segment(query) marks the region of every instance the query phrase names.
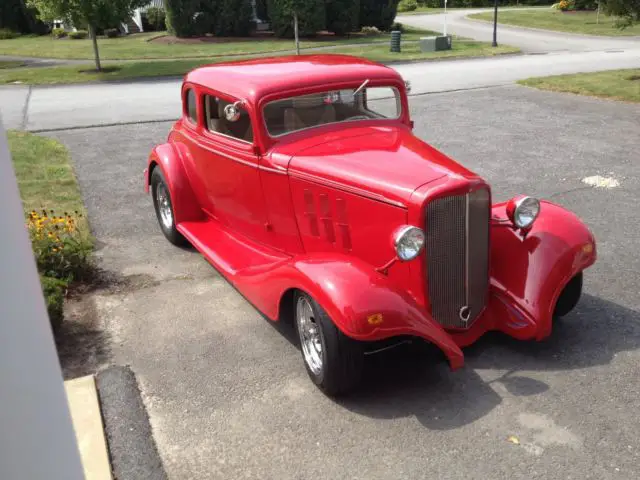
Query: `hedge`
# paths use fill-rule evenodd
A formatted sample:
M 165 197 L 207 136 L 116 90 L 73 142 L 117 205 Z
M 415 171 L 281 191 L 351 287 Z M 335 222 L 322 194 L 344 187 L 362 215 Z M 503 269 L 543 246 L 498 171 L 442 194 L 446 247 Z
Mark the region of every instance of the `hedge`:
M 388 31 L 393 23 L 396 16 L 399 0 L 360 0 L 360 6 L 361 4 L 359 23 L 361 27 L 366 26 L 374 26 L 383 31 Z
M 202 36 L 209 33 L 220 36 L 247 36 L 252 26 L 252 13 L 251 0 L 165 0 L 166 24 L 170 33 L 178 37 Z
M 50 29 L 45 23 L 37 19 L 37 9 L 26 6 L 25 0 L 0 0 L 0 28 L 14 31 L 20 33 L 27 34 L 31 33 L 42 34 L 47 33 Z
M 294 36 L 293 21 L 293 16 L 294 10 L 297 14 L 299 32 L 300 36 L 312 36 L 317 32 L 326 28 L 326 13 L 324 0 L 268 0 L 268 10 L 272 29 L 277 36 L 290 38 Z

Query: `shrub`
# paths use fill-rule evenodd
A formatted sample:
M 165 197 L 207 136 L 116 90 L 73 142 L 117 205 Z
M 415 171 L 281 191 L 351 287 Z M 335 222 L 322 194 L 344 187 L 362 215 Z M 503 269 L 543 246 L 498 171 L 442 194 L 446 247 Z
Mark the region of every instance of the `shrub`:
M 256 0 L 255 5 L 256 3 L 256 13 L 258 18 L 263 21 L 268 21 L 269 18 L 267 4 L 267 0 Z
M 559 9 L 563 11 L 571 11 L 575 10 L 575 4 L 574 0 L 561 0 L 559 4 Z
M 405 28 L 403 24 L 399 22 L 395 22 L 391 25 L 390 30 L 393 31 L 398 31 L 405 32 Z
M 88 34 L 89 33 L 85 30 L 76 30 L 78 31 L 73 31 L 69 33 L 69 37 L 72 39 L 83 39 L 87 38 Z
M 251 0 L 217 0 L 215 3 L 215 10 L 211 12 L 215 19 L 213 33 L 219 36 L 244 36 L 248 35 L 252 28 L 253 10 L 251 4 Z
M 38 270 L 42 275 L 70 282 L 76 280 L 88 280 L 93 272 L 93 265 L 90 258 L 92 247 L 91 239 L 88 233 L 78 229 L 78 214 L 72 215 L 65 212 L 63 216 L 57 216 L 53 210 L 49 211 L 43 210 L 39 212 L 33 211 L 28 214 L 26 223 L 29 233 Z
M 162 31 L 166 29 L 166 14 L 164 9 L 159 7 L 155 7 L 151 6 L 153 7 L 149 7 L 143 15 L 143 26 L 145 30 L 152 31 Z
M 324 0 L 268 0 L 268 8 L 272 30 L 279 37 L 293 38 L 294 34 L 293 23 L 293 16 L 294 10 L 297 14 L 299 32 L 300 36 L 311 36 L 322 30 L 326 27 L 326 13 Z
M 400 12 L 408 12 L 416 10 L 418 7 L 417 1 L 415 0 L 401 0 L 398 5 L 397 11 Z
M 399 0 L 360 0 L 360 5 L 361 5 L 359 18 L 360 26 L 374 26 L 383 31 L 388 31 L 393 23 L 396 16 Z
M 381 34 L 380 30 L 376 27 L 372 26 L 363 26 L 360 31 L 360 33 L 365 35 L 366 36 L 374 36 L 379 35 Z
M 196 13 L 200 11 L 200 2 L 196 0 L 165 0 L 164 2 L 166 15 L 165 19 L 167 28 L 170 33 L 178 37 L 189 37 L 196 35 L 196 26 L 194 20 Z
M 109 28 L 104 30 L 104 34 L 109 38 L 114 38 L 118 37 L 120 32 L 119 31 L 117 28 Z
M 61 325 L 64 318 L 64 299 L 68 284 L 63 280 L 58 279 L 41 275 L 40 278 L 41 286 L 50 322 L 53 330 L 57 330 Z
M 338 35 L 342 35 L 346 33 L 354 31 L 358 29 L 358 19 L 360 7 L 360 0 L 326 0 L 326 29 Z
M 52 36 L 59 39 L 59 38 L 63 38 L 67 36 L 67 32 L 62 28 L 54 28 L 51 33 Z
M 20 36 L 20 34 L 9 29 L 5 28 L 0 28 L 0 40 L 11 39 L 16 38 Z
M 575 0 L 574 2 L 574 6 L 576 10 L 596 10 L 597 8 L 597 1 L 595 0 Z

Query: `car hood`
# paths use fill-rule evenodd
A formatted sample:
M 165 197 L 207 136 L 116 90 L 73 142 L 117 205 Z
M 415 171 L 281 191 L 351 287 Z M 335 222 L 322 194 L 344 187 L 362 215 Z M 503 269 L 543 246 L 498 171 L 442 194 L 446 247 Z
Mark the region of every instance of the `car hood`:
M 447 175 L 474 178 L 478 177 L 448 157 L 414 136 L 407 127 L 369 127 L 367 128 L 349 128 L 323 135 L 321 141 L 308 138 L 285 149 L 292 155 L 288 165 L 289 174 L 357 193 L 363 191 L 378 198 L 395 204 L 408 205 L 412 193 L 421 186 Z

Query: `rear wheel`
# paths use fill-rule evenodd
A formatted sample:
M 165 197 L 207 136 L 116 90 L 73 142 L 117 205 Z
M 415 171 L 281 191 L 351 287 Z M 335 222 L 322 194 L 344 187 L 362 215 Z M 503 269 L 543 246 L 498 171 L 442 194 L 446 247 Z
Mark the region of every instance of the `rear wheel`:
M 152 173 L 150 182 L 155 211 L 159 224 L 164 235 L 172 244 L 180 246 L 188 244 L 186 240 L 178 231 L 176 227 L 173 206 L 170 195 L 168 186 L 163 174 L 159 168 L 154 168 Z
M 561 317 L 566 315 L 574 309 L 580 299 L 583 285 L 583 275 L 581 271 L 569 281 L 561 293 L 557 301 L 554 312 L 554 317 Z
M 308 373 L 312 381 L 327 394 L 333 396 L 347 393 L 356 387 L 361 378 L 364 356 L 362 345 L 358 342 L 344 335 L 336 326 L 324 310 L 307 294 L 300 292 L 295 297 L 295 313 L 296 325 L 300 340 L 303 359 Z

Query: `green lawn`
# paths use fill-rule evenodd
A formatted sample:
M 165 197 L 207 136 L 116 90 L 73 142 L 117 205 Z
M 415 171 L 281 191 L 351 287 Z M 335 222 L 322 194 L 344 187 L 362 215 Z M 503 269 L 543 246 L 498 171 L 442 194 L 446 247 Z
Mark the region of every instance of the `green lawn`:
M 391 53 L 388 46 L 344 47 L 337 50 L 342 53 L 364 57 L 376 61 L 385 63 L 392 62 L 412 61 L 438 59 L 458 57 L 478 57 L 491 56 L 519 52 L 519 48 L 508 46 L 499 46 L 495 48 L 491 47 L 490 43 L 454 38 L 451 50 L 440 51 L 436 52 L 421 52 L 418 43 L 403 44 L 402 53 Z M 338 53 L 338 51 L 332 49 L 332 53 Z
M 77 83 L 150 77 L 175 76 L 182 75 L 199 65 L 229 60 L 229 58 L 218 57 L 206 59 L 199 59 L 106 63 L 104 72 L 100 73 L 94 72 L 92 64 L 50 67 L 36 67 L 0 70 L 0 84 L 14 83 L 39 84 L 54 84 Z M 417 43 L 403 44 L 402 53 L 390 53 L 388 45 L 360 46 L 342 47 L 326 51 L 322 53 L 336 53 L 360 56 L 376 61 L 385 62 L 396 62 L 456 57 L 487 56 L 518 52 L 517 48 L 507 46 L 491 47 L 488 43 L 454 39 L 452 50 L 426 53 L 421 52 Z
M 504 11 L 498 13 L 498 23 L 527 27 L 583 34 L 611 36 L 621 36 L 640 35 L 640 24 L 622 30 L 615 27 L 615 18 L 600 14 L 599 23 L 596 23 L 596 12 L 569 12 L 565 13 L 554 9 L 542 9 L 538 10 Z M 493 21 L 493 12 L 484 12 L 478 14 L 470 15 L 470 18 L 488 21 Z
M 65 147 L 56 140 L 24 132 L 14 131 L 8 131 L 8 138 L 9 148 L 12 155 L 13 163 L 25 211 L 47 209 L 53 209 L 60 213 L 78 211 L 84 214 L 84 207 L 76 179 L 70 161 L 69 153 Z
M 129 35 L 117 38 L 100 38 L 98 42 L 102 60 L 157 59 L 207 58 L 224 55 L 252 54 L 278 52 L 295 49 L 294 41 L 289 39 L 261 38 L 245 39 L 220 42 L 178 43 L 168 44 L 148 40 L 163 35 L 162 31 Z M 0 55 L 8 55 L 47 58 L 76 59 L 93 59 L 93 53 L 91 39 L 55 39 L 50 36 L 23 36 L 15 39 L 0 40 Z M 329 36 L 301 40 L 301 48 L 306 48 L 376 42 L 389 42 L 390 34 L 381 34 L 377 36 L 354 35 L 350 37 L 333 38 Z M 406 40 L 417 40 L 419 37 L 434 33 L 429 31 L 409 28 L 403 37 Z
M 535 78 L 519 81 L 520 84 L 541 89 L 579 94 L 632 102 L 640 102 L 640 69 L 627 69 L 590 73 L 586 73 Z

